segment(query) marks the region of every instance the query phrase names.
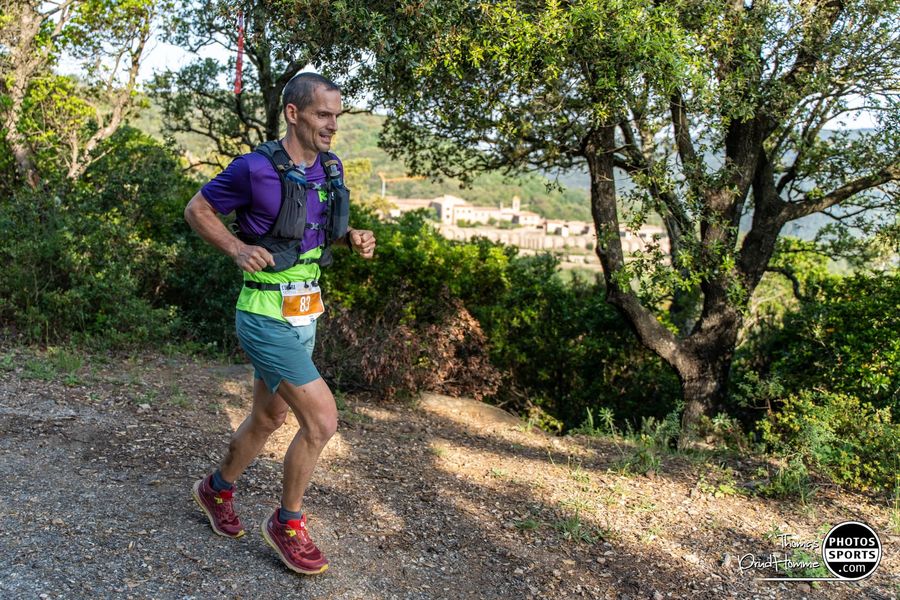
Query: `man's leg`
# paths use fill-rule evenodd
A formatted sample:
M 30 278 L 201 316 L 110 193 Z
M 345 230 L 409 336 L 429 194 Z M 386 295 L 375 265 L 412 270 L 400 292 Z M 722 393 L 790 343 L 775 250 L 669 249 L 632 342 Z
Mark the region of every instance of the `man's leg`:
M 250 463 L 258 454 L 270 434 L 283 424 L 287 414 L 288 406 L 278 395 L 270 393 L 262 379 L 255 379 L 254 384 L 254 395 L 251 413 L 242 423 L 233 435 L 229 445 L 228 451 L 219 471 L 196 482 L 193 487 L 193 497 L 206 514 L 215 533 L 228 537 L 241 537 L 244 533 L 243 526 L 233 507 L 233 484 Z
M 324 572 L 328 567 L 328 561 L 312 541 L 306 527 L 306 517 L 300 513 L 303 497 L 321 451 L 337 429 L 337 411 L 333 396 L 323 380 L 319 378 L 309 383 L 298 387 L 283 381 L 279 387 L 279 393 L 294 412 L 300 424 L 300 428 L 285 455 L 282 506 L 262 523 L 262 535 L 288 568 L 296 572 L 310 575 Z
M 250 414 L 241 424 L 232 436 L 227 453 L 220 467 L 220 473 L 225 480 L 233 484 L 259 453 L 270 435 L 283 424 L 287 415 L 288 405 L 280 395 L 271 393 L 262 379 L 255 379 L 254 384 L 252 409 Z M 280 392 L 286 381 L 279 386 Z
M 321 452 L 337 429 L 338 415 L 333 395 L 324 380 L 320 378 L 298 387 L 283 380 L 278 389 L 279 394 L 293 411 L 298 420 L 300 427 L 285 455 L 282 497 L 282 505 L 287 511 L 296 512 L 301 510 L 303 497 Z

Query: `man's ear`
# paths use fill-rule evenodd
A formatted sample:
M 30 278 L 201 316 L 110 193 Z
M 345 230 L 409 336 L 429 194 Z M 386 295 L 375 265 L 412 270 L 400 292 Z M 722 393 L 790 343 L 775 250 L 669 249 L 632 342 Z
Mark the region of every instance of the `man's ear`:
M 284 113 L 285 119 L 287 123 L 294 125 L 297 123 L 298 111 L 296 105 L 290 103 L 285 106 Z

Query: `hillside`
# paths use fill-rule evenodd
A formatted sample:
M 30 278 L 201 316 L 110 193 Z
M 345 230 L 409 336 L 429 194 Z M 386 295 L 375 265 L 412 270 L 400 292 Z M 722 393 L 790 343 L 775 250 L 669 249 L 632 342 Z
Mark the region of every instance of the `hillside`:
M 273 437 L 239 482 L 236 504 L 249 531 L 234 541 L 215 536 L 190 496 L 190 485 L 218 460 L 232 431 L 247 413 L 252 369 L 179 356 L 79 357 L 63 363 L 25 349 L 6 350 L 0 370 L 0 470 L 4 502 L 0 503 L 0 598 L 280 598 L 289 595 L 328 599 L 693 598 L 896 598 L 900 561 L 900 537 L 890 534 L 890 511 L 869 498 L 825 486 L 806 503 L 765 499 L 746 493 L 762 464 L 707 454 L 664 457 L 659 469 L 640 476 L 623 466 L 634 448 L 613 438 L 553 437 L 524 428 L 515 417 L 475 401 L 425 394 L 414 404 L 379 404 L 360 398 L 340 398 L 340 430 L 323 454 L 307 498 L 311 533 L 331 559 L 332 569 L 317 578 L 303 579 L 286 570 L 259 536 L 258 524 L 277 502 L 282 456 L 297 426 L 293 418 Z M 859 583 L 784 583 L 756 581 L 756 577 L 774 575 L 772 568 L 740 572 L 746 553 L 763 559 L 779 549 L 777 533 L 794 533 L 800 541 L 821 539 L 823 526 L 850 519 L 864 519 L 880 532 L 885 556 L 874 576 Z

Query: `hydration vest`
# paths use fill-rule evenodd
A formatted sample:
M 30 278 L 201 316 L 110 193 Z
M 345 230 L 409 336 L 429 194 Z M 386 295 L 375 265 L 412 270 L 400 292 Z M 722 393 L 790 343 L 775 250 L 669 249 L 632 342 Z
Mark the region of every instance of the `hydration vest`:
M 349 217 L 349 191 L 344 184 L 337 157 L 331 153 L 320 153 L 319 158 L 326 174 L 326 181 L 323 185 L 307 183 L 305 176 L 292 161 L 280 141 L 268 141 L 258 146 L 254 151 L 264 156 L 269 160 L 279 177 L 281 185 L 281 204 L 277 218 L 265 234 L 260 235 L 238 232 L 237 237 L 246 243 L 266 247 L 275 261 L 274 267 L 268 266 L 263 270 L 267 272 L 283 271 L 297 264 L 317 263 L 324 268 L 333 262 L 330 246 L 333 242 L 347 234 Z M 298 259 L 306 229 L 324 230 L 325 237 L 321 257 L 317 259 Z M 322 188 L 326 191 L 325 223 L 309 223 L 307 209 L 307 190 Z

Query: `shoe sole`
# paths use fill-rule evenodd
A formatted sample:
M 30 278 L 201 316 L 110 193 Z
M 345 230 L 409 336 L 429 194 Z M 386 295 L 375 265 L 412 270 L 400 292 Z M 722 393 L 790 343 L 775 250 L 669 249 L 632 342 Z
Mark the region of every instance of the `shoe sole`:
M 315 575 L 320 574 L 327 570 L 329 566 L 327 563 L 317 570 L 307 570 L 297 567 L 289 562 L 275 543 L 270 537 L 267 532 L 267 523 L 269 519 L 267 518 L 261 523 L 261 535 L 266 542 L 275 552 L 287 568 L 297 573 L 305 575 Z
M 215 533 L 221 536 L 233 539 L 239 538 L 245 534 L 245 530 L 242 529 L 239 533 L 233 535 L 223 531 L 216 527 L 214 517 L 203 503 L 199 494 L 199 488 L 203 480 L 201 479 L 194 483 L 192 490 L 192 495 L 195 501 L 206 515 L 214 532 Z

